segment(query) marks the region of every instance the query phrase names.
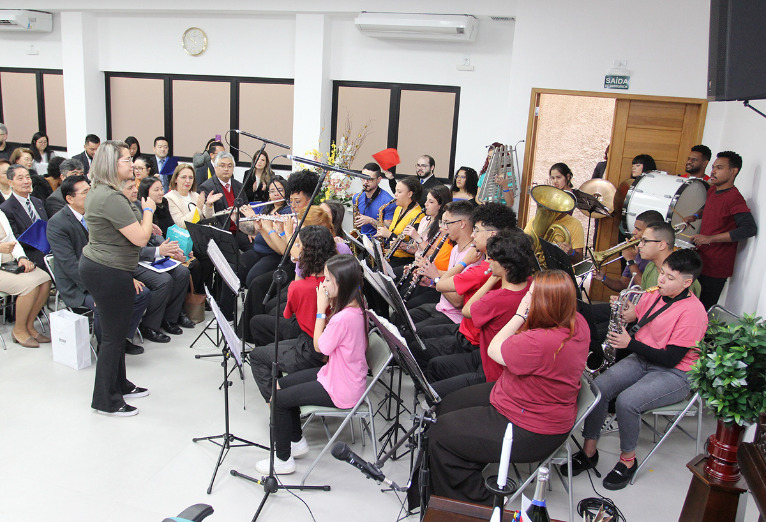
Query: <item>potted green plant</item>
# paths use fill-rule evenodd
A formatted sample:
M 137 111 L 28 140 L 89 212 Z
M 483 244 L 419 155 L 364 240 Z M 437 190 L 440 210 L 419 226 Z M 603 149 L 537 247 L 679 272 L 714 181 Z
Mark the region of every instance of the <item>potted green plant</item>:
M 711 457 L 705 467 L 705 472 L 717 479 L 728 481 L 738 481 L 739 473 L 736 458 L 737 447 L 744 434 L 744 428 L 757 419 L 760 413 L 766 411 L 766 321 L 753 315 L 745 315 L 741 320 L 729 323 L 711 320 L 704 338 L 696 347 L 700 356 L 688 373 L 692 390 L 696 391 L 718 419 L 716 434 L 710 437 L 708 449 Z

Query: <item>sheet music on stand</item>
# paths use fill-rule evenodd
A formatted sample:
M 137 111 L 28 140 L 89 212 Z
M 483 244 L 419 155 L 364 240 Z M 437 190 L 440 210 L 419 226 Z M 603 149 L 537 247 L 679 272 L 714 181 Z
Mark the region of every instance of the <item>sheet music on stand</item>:
M 227 321 L 215 300 L 210 293 L 206 285 L 205 287 L 205 292 L 212 311 L 217 322 L 229 347 L 229 351 L 233 356 L 238 366 L 242 367 L 243 363 L 239 352 L 237 348 L 241 345 L 241 341 L 238 337 L 231 324 Z
M 396 327 L 387 320 L 378 316 L 373 310 L 367 310 L 368 314 L 384 339 L 390 348 L 394 348 L 392 352 L 399 365 L 407 372 L 426 395 L 430 404 L 435 404 L 440 403 L 441 399 L 437 392 L 431 387 L 403 338 Z
M 393 279 L 396 277 L 391 266 L 385 258 L 382 250 L 381 243 L 372 239 L 367 236 L 363 236 L 364 245 L 366 249 L 374 259 L 376 267 L 383 273 Z
M 211 238 L 208 244 L 207 253 L 223 280 L 235 295 L 239 293 L 240 287 L 240 280 L 233 270 L 218 246 L 214 239 Z

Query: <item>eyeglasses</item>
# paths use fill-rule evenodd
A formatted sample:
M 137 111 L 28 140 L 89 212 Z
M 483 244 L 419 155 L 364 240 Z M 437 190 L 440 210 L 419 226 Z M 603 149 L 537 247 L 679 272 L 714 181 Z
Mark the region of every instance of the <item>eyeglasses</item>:
M 439 222 L 439 226 L 442 227 L 446 227 L 452 224 L 457 223 L 463 221 L 460 219 L 456 220 L 448 221 L 440 220 Z
M 235 165 L 231 164 L 220 164 L 219 167 L 224 170 L 233 170 L 235 167 Z
M 425 168 L 429 168 L 430 166 L 430 164 L 422 164 L 418 163 L 417 162 L 416 167 Z
M 466 179 L 466 176 L 464 175 L 459 175 L 454 178 L 457 180 Z
M 132 164 L 133 162 L 132 158 L 125 158 L 123 159 L 119 159 L 118 161 L 120 162 Z
M 650 239 L 642 238 L 639 242 L 640 245 L 644 245 L 647 243 L 662 242 L 662 240 Z
M 85 195 L 89 193 L 90 188 L 88 188 L 81 191 L 75 192 L 75 195 Z

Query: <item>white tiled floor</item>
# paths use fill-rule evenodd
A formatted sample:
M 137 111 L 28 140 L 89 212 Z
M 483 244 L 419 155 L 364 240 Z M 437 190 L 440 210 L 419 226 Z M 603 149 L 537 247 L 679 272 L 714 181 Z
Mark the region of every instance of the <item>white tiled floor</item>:
M 50 344 L 38 349 L 26 349 L 10 343 L 10 325 L 0 328 L 9 348 L 0 355 L 0 521 L 88 521 L 111 522 L 160 521 L 195 503 L 209 503 L 216 509 L 209 522 L 250 521 L 263 496 L 262 487 L 229 475 L 231 469 L 254 474 L 254 462 L 269 455 L 258 448 L 233 448 L 222 465 L 211 495 L 205 494 L 219 449 L 209 442 L 192 443 L 192 438 L 222 433 L 224 429 L 221 358 L 196 360 L 193 355 L 218 352 L 209 341 L 201 341 L 193 348 L 188 348 L 202 324 L 164 345 L 145 342 L 146 353 L 128 357 L 128 377 L 137 384 L 151 389 L 151 395 L 131 402 L 141 410 L 136 418 L 112 418 L 95 414 L 89 407 L 95 367 L 77 371 L 52 362 Z M 308 479 L 307 484 L 329 484 L 332 491 L 295 491 L 308 505 L 317 521 L 341 520 L 396 521 L 402 504 L 394 493 L 385 491 L 353 468 L 327 455 Z M 693 443 L 680 432 L 669 439 L 634 485 L 610 495 L 631 522 L 648 520 L 669 521 L 678 519 L 691 475 L 683 465 L 693 457 Z M 246 368 L 245 384 L 236 376 L 231 393 L 231 432 L 240 437 L 268 446 L 268 412 Z M 305 505 L 289 493 L 281 490 L 269 498 L 259 520 L 312 520 Z M 555 477 L 547 500 L 552 516 L 565 519 L 567 511 L 566 492 Z M 304 470 L 326 441 L 319 421 L 306 431 L 312 452 L 299 462 L 298 471 Z M 605 474 L 617 459 L 618 437 L 612 434 L 602 439 L 600 471 Z M 384 473 L 400 485 L 407 483 L 409 458 L 384 464 Z M 574 480 L 575 500 L 595 495 L 585 474 Z M 358 439 L 352 450 L 369 460 L 375 460 L 369 444 L 363 449 Z M 638 456 L 647 453 L 652 438 L 644 431 Z M 749 499 L 745 521 L 755 521 L 758 515 Z M 714 432 L 713 418 L 706 418 L 703 434 Z M 288 484 L 300 483 L 301 473 L 282 479 Z M 379 433 L 385 428 L 383 421 L 377 420 Z M 343 436 L 350 444 L 350 433 Z M 597 481 L 597 490 L 605 492 Z

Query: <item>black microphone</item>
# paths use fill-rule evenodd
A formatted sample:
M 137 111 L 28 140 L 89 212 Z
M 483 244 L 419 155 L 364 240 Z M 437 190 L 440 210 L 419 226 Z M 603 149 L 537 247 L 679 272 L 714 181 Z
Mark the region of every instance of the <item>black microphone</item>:
M 399 490 L 399 486 L 390 480 L 386 478 L 382 471 L 374 465 L 367 462 L 351 451 L 348 445 L 344 442 L 336 442 L 331 449 L 332 456 L 338 460 L 344 461 L 359 469 L 365 476 L 378 482 L 382 482 L 395 490 Z
M 211 161 L 210 154 L 206 151 L 204 152 L 195 154 L 193 157 L 192 163 L 195 169 L 204 166 Z
M 285 155 L 286 158 L 292 161 L 321 168 L 325 170 L 331 170 L 364 180 L 369 180 L 373 178 L 359 172 L 322 163 L 317 161 L 290 155 Z
M 242 135 L 261 141 L 286 149 L 290 149 L 291 147 L 287 145 L 255 135 L 251 133 L 245 131 L 233 129 L 232 128 L 231 132 L 235 132 Z

